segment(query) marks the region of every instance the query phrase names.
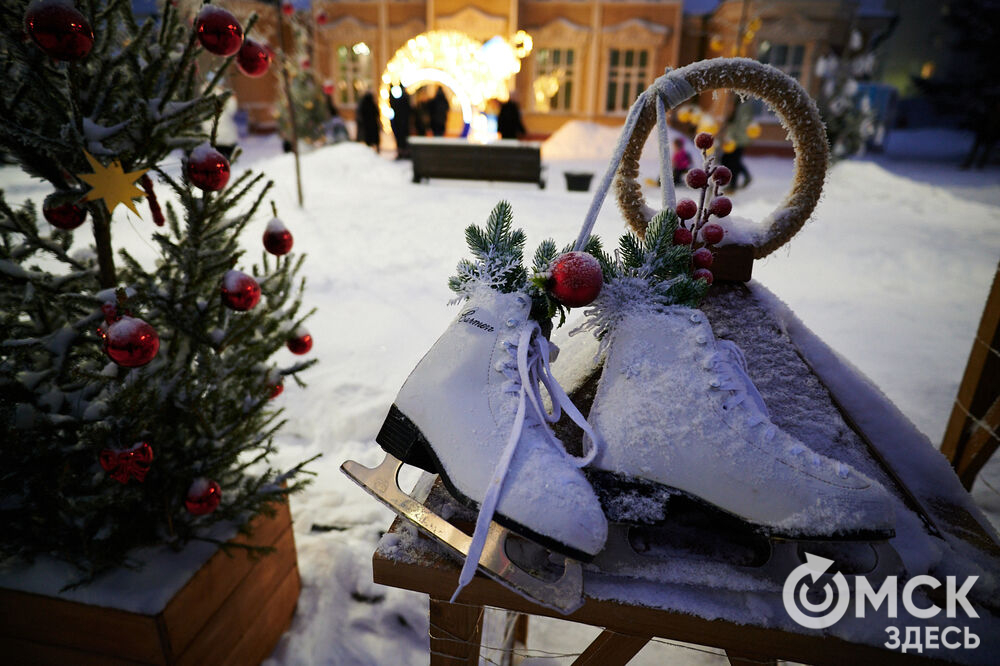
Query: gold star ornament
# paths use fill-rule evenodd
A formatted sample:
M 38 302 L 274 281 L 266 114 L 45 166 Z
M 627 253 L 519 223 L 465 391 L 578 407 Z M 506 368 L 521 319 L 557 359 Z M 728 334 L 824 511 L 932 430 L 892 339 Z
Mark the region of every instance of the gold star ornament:
M 145 196 L 145 193 L 134 185 L 135 181 L 149 170 L 143 169 L 127 173 L 123 171 L 120 161 L 114 160 L 106 168 L 88 152 L 84 151 L 85 156 L 94 171 L 90 174 L 78 174 L 79 178 L 93 187 L 85 196 L 85 200 L 92 201 L 103 200 L 110 214 L 119 204 L 123 204 L 138 216 L 139 214 L 132 199 Z

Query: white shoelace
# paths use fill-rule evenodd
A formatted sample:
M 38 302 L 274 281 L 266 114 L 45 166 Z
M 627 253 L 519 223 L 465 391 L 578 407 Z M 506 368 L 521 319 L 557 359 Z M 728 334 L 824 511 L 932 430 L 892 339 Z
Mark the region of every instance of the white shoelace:
M 540 425 L 548 441 L 579 467 L 589 464 L 598 453 L 598 440 L 590 426 L 551 373 L 549 362 L 550 345 L 543 335 L 537 322 L 530 320 L 520 326 L 516 343 L 504 342 L 505 347 L 517 362 L 503 361 L 497 369 L 509 378 L 503 390 L 518 394 L 518 404 L 513 426 L 502 454 L 497 464 L 480 508 L 468 553 L 460 575 L 458 585 L 451 599 L 453 603 L 461 590 L 473 579 L 485 544 L 489 526 L 499 501 L 509 466 L 526 426 Z M 563 410 L 589 436 L 590 448 L 582 457 L 573 456 L 566 451 L 547 425 L 559 420 Z M 543 407 L 539 384 L 544 385 L 552 401 L 553 411 L 550 415 Z

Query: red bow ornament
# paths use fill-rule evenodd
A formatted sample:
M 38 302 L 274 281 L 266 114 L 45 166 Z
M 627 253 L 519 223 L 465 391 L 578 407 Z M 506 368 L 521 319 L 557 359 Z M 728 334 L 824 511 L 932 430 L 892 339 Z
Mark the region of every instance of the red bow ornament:
M 124 450 L 116 449 L 106 449 L 101 451 L 99 459 L 100 465 L 109 475 L 113 479 L 123 484 L 127 483 L 132 476 L 142 483 L 153 462 L 153 449 L 147 442 L 138 442 L 133 447 Z

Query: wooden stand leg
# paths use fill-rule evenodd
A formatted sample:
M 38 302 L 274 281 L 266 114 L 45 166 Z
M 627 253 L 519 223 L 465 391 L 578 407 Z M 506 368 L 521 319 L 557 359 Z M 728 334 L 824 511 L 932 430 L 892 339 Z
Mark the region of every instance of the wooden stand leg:
M 459 664 L 477 665 L 479 661 L 480 645 L 482 628 L 483 606 L 451 604 L 447 600 L 431 597 L 429 603 L 430 659 L 431 666 L 455 666 Z
M 778 660 L 771 658 L 763 657 L 741 652 L 737 652 L 733 650 L 726 650 L 726 655 L 731 666 L 750 666 L 754 665 L 771 666 L 776 666 Z
M 626 664 L 647 644 L 651 637 L 623 634 L 608 630 L 604 630 L 573 663 L 573 666 L 622 666 Z

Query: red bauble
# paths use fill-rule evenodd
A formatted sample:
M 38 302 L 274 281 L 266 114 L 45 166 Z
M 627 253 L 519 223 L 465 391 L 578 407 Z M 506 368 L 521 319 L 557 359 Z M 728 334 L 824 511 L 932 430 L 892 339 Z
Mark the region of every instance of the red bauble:
M 324 11 L 320 11 L 316 16 L 316 21 L 318 25 L 326 25 L 329 19 L 327 13 Z
M 720 242 L 724 236 L 724 230 L 720 225 L 713 223 L 706 225 L 701 232 L 702 239 L 708 244 L 716 244 Z
M 263 244 L 266 250 L 272 254 L 280 256 L 288 253 L 293 245 L 293 236 L 284 225 L 282 221 L 278 218 L 273 218 L 268 224 L 263 235 Z
M 160 344 L 158 335 L 153 327 L 141 319 L 129 316 L 122 316 L 110 324 L 107 328 L 105 343 L 105 350 L 107 354 L 114 362 L 123 367 L 132 368 L 142 366 L 150 362 L 157 355 Z
M 720 218 L 728 216 L 732 210 L 732 202 L 728 197 L 720 196 L 712 200 L 709 206 L 709 212 L 714 215 Z
M 586 252 L 574 251 L 563 254 L 555 260 L 550 271 L 550 276 L 547 286 L 551 296 L 567 307 L 581 307 L 589 304 L 597 298 L 603 285 L 603 277 L 601 267 L 596 258 Z
M 195 30 L 199 41 L 206 50 L 216 55 L 229 57 L 240 50 L 244 38 L 243 28 L 233 14 L 223 8 L 211 5 L 204 5 L 195 21 Z
M 134 478 L 141 483 L 150 469 L 153 458 L 153 449 L 147 442 L 139 442 L 130 448 L 123 450 L 110 448 L 102 450 L 99 457 L 99 461 L 101 466 L 113 480 L 126 485 L 130 478 Z
M 72 203 L 65 203 L 61 205 L 49 207 L 43 205 L 43 215 L 48 222 L 53 226 L 59 229 L 66 230 L 72 230 L 82 225 L 86 219 L 87 213 L 86 208 L 79 207 Z
M 230 163 L 222 154 L 206 142 L 195 148 L 189 155 L 186 166 L 186 171 L 188 178 L 193 185 L 204 191 L 219 191 L 225 187 L 230 177 Z
M 284 389 L 283 382 L 279 381 L 272 386 L 271 394 L 269 399 L 274 399 L 281 395 Z
M 221 292 L 223 303 L 231 309 L 239 311 L 248 311 L 254 308 L 259 302 L 261 294 L 260 286 L 254 278 L 238 270 L 230 270 L 225 273 L 222 281 Z
M 710 285 L 713 283 L 714 277 L 711 271 L 706 268 L 698 268 L 692 273 L 692 277 L 696 279 L 702 279 L 706 281 Z
M 709 268 L 713 265 L 714 258 L 712 252 L 708 249 L 703 247 L 696 250 L 692 253 L 692 262 L 696 268 Z
M 236 61 L 239 70 L 248 77 L 257 78 L 262 76 L 267 73 L 271 60 L 269 51 L 261 44 L 249 38 L 244 41 L 238 53 Z
M 25 14 L 25 27 L 28 35 L 46 54 L 58 60 L 69 61 L 81 60 L 87 56 L 91 50 L 94 42 L 94 33 L 86 18 L 66 0 L 41 0 L 31 4 Z
M 705 187 L 708 181 L 708 177 L 707 172 L 703 169 L 695 168 L 688 171 L 685 177 L 686 184 L 693 189 L 699 189 Z
M 284 2 L 282 5 L 281 10 L 284 15 L 289 16 L 293 14 L 295 10 L 293 4 L 290 2 Z
M 303 70 L 304 69 L 309 69 L 311 66 L 311 62 L 310 58 L 306 57 L 301 60 L 300 64 Z
M 720 165 L 715 168 L 712 174 L 712 179 L 721 186 L 725 186 L 731 181 L 732 173 L 729 168 Z
M 693 234 L 689 229 L 682 227 L 678 227 L 674 232 L 672 241 L 674 245 L 691 245 L 693 238 Z
M 332 95 L 334 91 L 334 86 L 332 82 L 326 81 L 323 85 L 323 93 L 328 96 Z
M 693 218 L 697 212 L 697 205 L 692 199 L 682 199 L 676 203 L 676 215 L 682 220 L 687 220 Z
M 287 344 L 288 349 L 293 353 L 299 355 L 305 354 L 309 352 L 313 345 L 313 338 L 309 332 L 303 327 L 299 327 L 294 333 L 292 338 L 288 339 Z
M 221 486 L 215 481 L 203 478 L 198 478 L 191 485 L 185 499 L 185 506 L 188 512 L 196 517 L 214 512 L 221 502 Z
M 707 150 L 712 147 L 715 138 L 710 134 L 706 132 L 702 132 L 697 134 L 694 140 L 696 147 L 702 150 Z

